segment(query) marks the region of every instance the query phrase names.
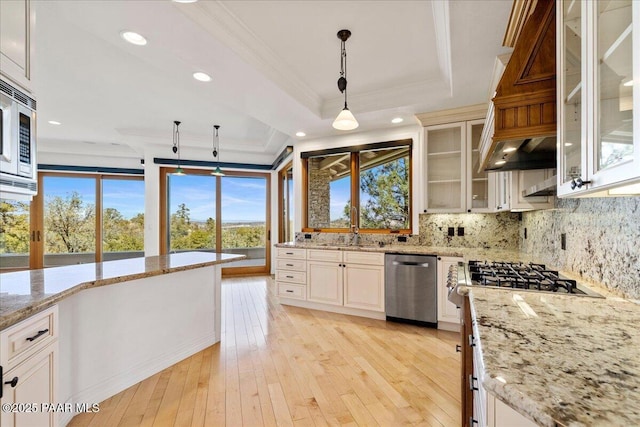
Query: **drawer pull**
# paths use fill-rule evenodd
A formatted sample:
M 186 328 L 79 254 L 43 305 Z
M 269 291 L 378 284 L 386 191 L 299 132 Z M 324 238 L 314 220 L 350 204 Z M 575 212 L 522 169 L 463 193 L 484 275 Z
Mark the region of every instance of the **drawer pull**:
M 292 293 L 295 291 L 291 290 L 286 290 L 287 293 Z
M 286 266 L 291 267 L 295 266 L 293 265 L 295 264 L 286 264 Z
M 47 329 L 42 330 L 38 331 L 38 333 L 32 337 L 27 337 L 26 340 L 31 342 L 35 340 L 41 336 L 49 331 L 48 327 Z
M 286 278 L 294 279 L 293 278 L 295 277 L 293 276 L 287 275 Z
M 469 376 L 469 384 L 470 390 L 475 391 L 479 391 L 478 387 L 473 383 L 478 379 L 471 374 Z
M 290 252 L 286 252 L 286 255 L 294 255 L 294 253 Z
M 4 384 L 11 385 L 12 388 L 15 388 L 17 386 L 19 379 L 17 376 L 12 379 L 13 380 L 7 381 L 5 381 Z
M 456 345 L 456 352 L 461 352 L 461 345 Z

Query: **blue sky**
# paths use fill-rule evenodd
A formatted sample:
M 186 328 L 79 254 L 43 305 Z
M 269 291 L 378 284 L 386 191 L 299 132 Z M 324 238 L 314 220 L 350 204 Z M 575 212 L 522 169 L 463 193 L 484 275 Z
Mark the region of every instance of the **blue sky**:
M 224 176 L 222 180 L 222 212 L 223 222 L 234 221 L 266 221 L 266 180 L 262 178 Z M 184 176 L 171 176 L 170 210 L 174 213 L 180 203 L 185 203 L 190 210 L 191 220 L 204 221 L 210 217 L 215 217 L 215 177 L 204 175 L 186 175 Z M 103 206 L 117 209 L 126 219 L 144 212 L 144 182 L 139 180 L 103 179 Z M 78 192 L 86 203 L 95 204 L 95 178 L 45 177 L 44 190 L 47 197 L 59 196 L 65 198 L 74 191 Z

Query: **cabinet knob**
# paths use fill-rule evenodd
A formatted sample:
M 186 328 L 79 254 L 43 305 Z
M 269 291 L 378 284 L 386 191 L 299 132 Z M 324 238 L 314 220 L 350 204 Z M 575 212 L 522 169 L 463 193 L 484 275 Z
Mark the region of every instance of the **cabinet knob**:
M 570 185 L 572 190 L 575 190 L 575 188 L 582 188 L 583 185 L 589 184 L 593 181 L 587 180 L 589 181 L 584 181 L 580 178 L 576 179 L 572 179 L 572 180 Z
M 423 213 L 427 213 L 427 210 L 425 209 L 424 208 Z
M 467 212 L 470 213 L 471 213 L 471 209 L 468 209 Z

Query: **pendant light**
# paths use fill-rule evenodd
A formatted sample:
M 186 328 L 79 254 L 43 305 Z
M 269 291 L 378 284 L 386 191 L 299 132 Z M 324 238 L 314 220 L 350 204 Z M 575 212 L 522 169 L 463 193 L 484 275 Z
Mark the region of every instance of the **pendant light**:
M 214 125 L 213 149 L 212 153 L 217 162 L 215 170 L 210 174 L 216 176 L 226 176 L 221 170 L 219 164 L 219 152 L 220 148 L 218 131 L 221 125 Z
M 340 130 L 351 130 L 356 129 L 359 125 L 355 118 L 348 108 L 347 103 L 347 59 L 345 43 L 347 39 L 351 36 L 351 31 L 344 29 L 338 32 L 337 36 L 341 41 L 341 64 L 340 77 L 337 82 L 340 92 L 344 94 L 345 100 L 343 109 L 336 118 L 333 123 L 333 128 Z
M 174 121 L 173 132 L 173 145 L 172 150 L 174 154 L 177 154 L 178 158 L 178 166 L 173 175 L 181 176 L 185 175 L 184 171 L 181 167 L 180 156 L 180 146 L 179 129 L 180 121 Z

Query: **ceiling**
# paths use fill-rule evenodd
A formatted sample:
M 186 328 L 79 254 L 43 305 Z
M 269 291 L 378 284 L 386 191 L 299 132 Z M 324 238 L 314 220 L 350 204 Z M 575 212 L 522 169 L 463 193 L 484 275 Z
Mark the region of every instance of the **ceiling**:
M 35 1 L 37 18 L 34 69 L 35 94 L 38 101 L 38 125 L 39 151 L 55 153 L 85 151 L 135 157 L 151 149 L 170 156 L 172 121 L 180 120 L 183 158 L 203 159 L 212 143 L 213 124 L 220 124 L 221 160 L 270 163 L 285 146 L 299 141 L 342 134 L 330 127 L 344 101 L 336 86 L 340 63 L 340 42 L 335 33 L 345 27 L 353 32 L 347 43 L 349 107 L 361 124 L 355 132 L 392 127 L 391 118 L 404 117 L 404 123 L 417 124 L 413 114 L 486 101 L 495 56 L 507 50 L 500 46 L 511 7 L 510 1 L 433 0 L 415 1 L 202 1 L 186 4 L 165 0 L 124 1 L 68 0 Z M 120 36 L 122 30 L 137 31 L 149 40 L 145 47 L 126 43 Z M 213 77 L 207 84 L 194 80 L 191 73 L 202 70 Z M 297 131 L 307 132 L 304 138 L 295 137 Z M 49 125 L 48 120 L 60 121 L 60 126 Z

